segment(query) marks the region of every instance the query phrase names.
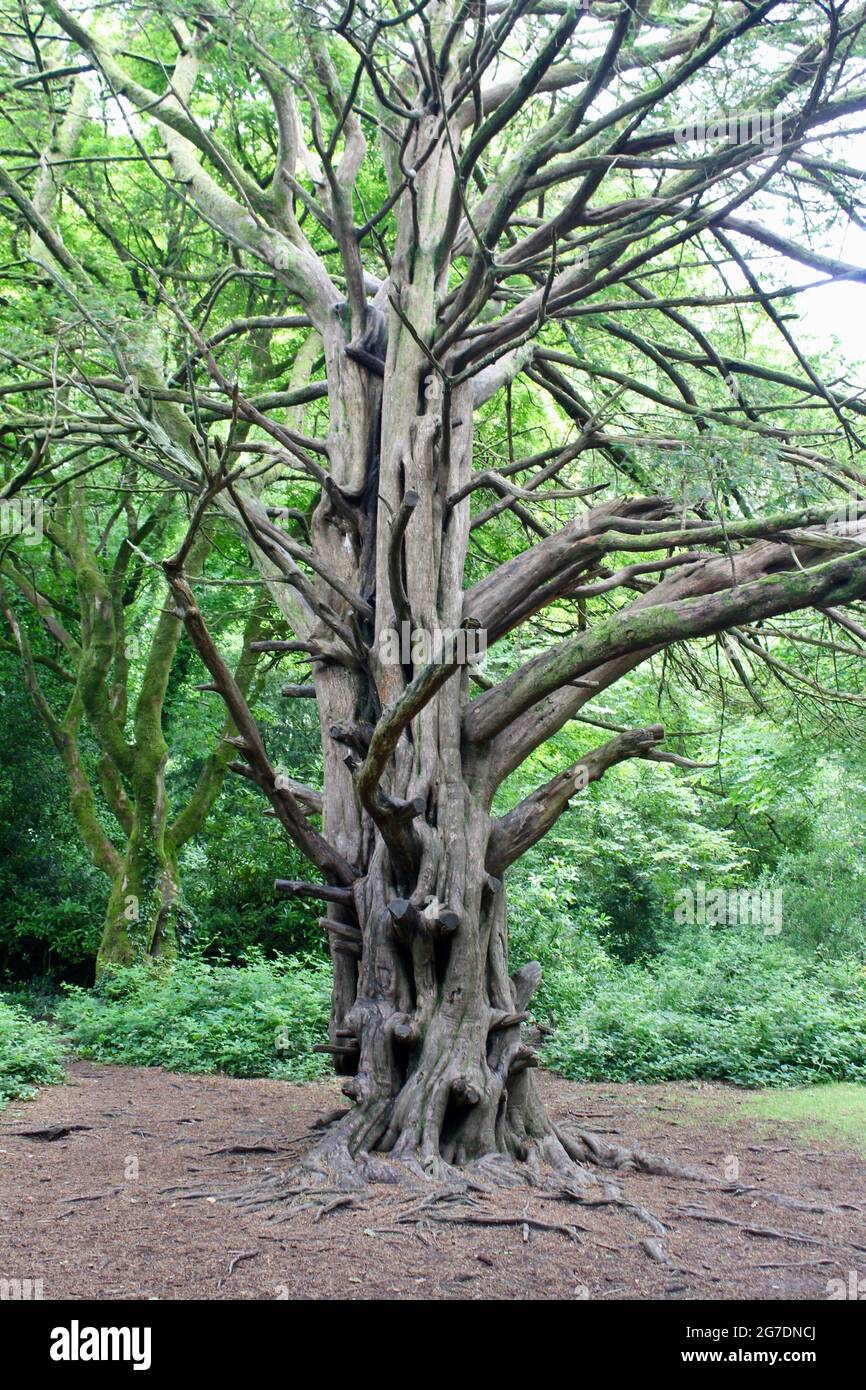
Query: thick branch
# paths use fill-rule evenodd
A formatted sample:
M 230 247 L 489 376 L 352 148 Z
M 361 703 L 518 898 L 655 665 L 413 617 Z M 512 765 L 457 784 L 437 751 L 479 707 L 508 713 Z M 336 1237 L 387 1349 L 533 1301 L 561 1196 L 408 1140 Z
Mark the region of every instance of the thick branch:
M 489 740 L 530 707 L 566 683 L 590 672 L 594 667 L 645 648 L 657 648 L 679 640 L 708 635 L 735 624 L 811 606 L 849 602 L 866 595 L 866 551 L 801 572 L 774 575 L 732 588 L 726 593 L 684 599 L 668 604 L 658 602 L 645 610 L 621 612 L 536 658 L 495 688 L 481 695 L 468 710 L 464 722 L 466 735 L 473 743 Z
M 665 738 L 663 725 L 654 726 L 621 734 L 587 753 L 578 761 L 525 798 L 513 810 L 494 822 L 488 844 L 486 867 L 490 873 L 500 877 L 505 869 L 544 836 L 566 809 L 574 795 L 592 782 L 599 780 L 610 767 L 631 757 L 645 757 L 656 744 Z

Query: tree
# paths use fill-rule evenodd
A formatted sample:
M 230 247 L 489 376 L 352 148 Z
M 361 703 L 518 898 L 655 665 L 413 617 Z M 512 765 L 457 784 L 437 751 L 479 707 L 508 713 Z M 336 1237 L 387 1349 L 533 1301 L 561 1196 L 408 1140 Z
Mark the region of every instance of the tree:
M 24 682 L 60 760 L 67 781 L 73 821 L 92 862 L 112 884 L 95 968 L 129 964 L 144 957 L 175 954 L 184 912 L 178 868 L 179 850 L 203 825 L 222 788 L 232 753 L 233 726 L 228 720 L 217 745 L 204 760 L 192 792 L 183 808 L 172 808 L 164 784 L 169 751 L 165 727 L 166 697 L 184 626 L 171 607 L 163 606 L 149 632 L 144 624 L 153 601 L 139 547 L 149 535 L 164 535 L 171 515 L 163 499 L 144 511 L 129 477 L 120 481 L 120 503 L 110 494 L 111 510 L 95 542 L 90 534 L 95 519 L 80 480 L 64 490 L 45 536 L 51 547 L 50 583 L 28 577 L 33 552 L 7 553 L 0 564 L 0 600 L 10 636 L 9 646 L 20 658 Z M 260 657 L 250 646 L 261 634 L 263 605 L 254 602 L 245 626 L 242 652 L 234 676 L 246 697 Z M 46 637 L 60 649 L 61 660 L 35 647 L 11 600 L 13 591 Z M 70 697 L 58 716 L 39 676 L 41 666 Z M 106 829 L 101 807 L 106 806 L 123 841 L 120 850 Z M 210 546 L 209 537 L 199 536 L 194 565 L 199 573 Z M 94 779 L 85 750 L 88 734 L 99 749 Z M 119 523 L 126 532 L 112 545 Z
M 766 200 L 815 209 L 822 220 L 857 206 L 862 173 L 812 151 L 862 109 L 863 7 L 762 1 L 721 7 L 643 4 L 422 0 L 398 13 L 371 0 L 336 7 L 202 6 L 90 28 L 55 0 L 44 0 L 44 25 L 21 36 L 9 76 L 35 127 L 76 70 L 89 69 L 124 136 L 80 159 L 136 166 L 184 215 L 175 243 L 142 248 L 140 230 L 124 223 L 117 189 L 64 175 L 75 210 L 49 208 L 24 168 L 2 174 L 9 213 L 36 238 L 35 256 L 91 335 L 91 359 L 63 376 L 80 411 L 60 412 L 65 439 L 100 450 L 107 420 L 138 462 L 191 499 L 187 539 L 163 566 L 174 604 L 238 731 L 237 771 L 253 780 L 324 881 L 284 887 L 325 902 L 335 976 L 329 1044 L 352 1109 L 330 1128 L 309 1161 L 352 1183 L 388 1155 L 430 1175 L 477 1162 L 494 1172 L 522 1160 L 574 1175 L 576 1159 L 622 1160 L 622 1153 L 554 1126 L 532 1081 L 536 1055 L 523 1033 L 539 969 L 509 969 L 504 875 L 589 782 L 630 756 L 684 761 L 660 750 L 662 727 L 623 730 L 498 816 L 493 799 L 510 774 L 595 698 L 659 651 L 814 607 L 851 626 L 843 610 L 866 597 L 856 426 L 866 407 L 848 388 L 829 387 L 795 341 L 783 307 L 802 285 L 765 286 L 752 266 L 754 245 L 818 275 L 862 281 L 866 273 L 773 230 Z M 322 733 L 323 799 L 275 771 L 255 720 L 204 619 L 186 561 L 212 508 L 233 522 L 294 636 L 280 646 L 310 658 Z M 515 399 L 525 384 L 572 433 L 527 456 L 518 454 Z M 18 362 L 11 391 L 22 404 L 6 434 L 37 445 L 59 429 L 33 402 L 52 388 Z M 289 389 L 262 395 L 255 371 L 277 341 L 289 344 Z M 763 322 L 779 340 L 784 366 L 733 350 L 740 325 L 757 337 Z M 527 660 L 514 636 L 553 612 L 568 630 Z M 249 285 L 248 305 L 214 332 L 206 326 L 221 292 Z M 505 677 L 493 685 L 466 657 L 475 641 L 504 652 Z M 506 431 L 495 467 L 476 467 L 476 442 L 488 444 L 490 414 Z M 704 492 L 678 476 L 669 459 L 713 459 Z M 38 486 L 46 469 L 35 455 L 6 482 L 6 496 Z M 113 276 L 138 303 L 97 314 Z M 60 181 L 68 106 L 43 169 Z M 492 530 L 501 564 L 477 545 Z M 239 339 L 250 347 L 232 364 L 224 352 Z M 295 507 L 274 507 L 288 480 Z M 775 660 L 759 636 L 756 660 Z M 228 251 L 215 277 L 207 258 Z

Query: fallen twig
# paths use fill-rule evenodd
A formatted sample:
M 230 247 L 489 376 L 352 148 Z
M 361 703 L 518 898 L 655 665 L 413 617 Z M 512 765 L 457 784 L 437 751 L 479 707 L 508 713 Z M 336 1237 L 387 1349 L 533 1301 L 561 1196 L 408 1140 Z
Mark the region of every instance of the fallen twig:
M 254 1258 L 262 1252 L 258 1248 L 250 1251 L 243 1251 L 233 1256 L 229 1263 L 228 1269 L 226 1274 L 218 1283 L 217 1287 L 221 1288 L 232 1275 L 238 1264 L 242 1261 Z

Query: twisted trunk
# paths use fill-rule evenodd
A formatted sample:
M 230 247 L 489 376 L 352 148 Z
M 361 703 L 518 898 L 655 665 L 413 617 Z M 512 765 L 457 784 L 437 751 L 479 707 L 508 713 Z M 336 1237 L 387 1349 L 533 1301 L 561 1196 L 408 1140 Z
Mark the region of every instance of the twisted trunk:
M 461 1166 L 499 1154 L 524 1161 L 533 1146 L 555 1163 L 567 1160 L 532 1086 L 533 1052 L 521 1039 L 521 1022 L 541 974 L 534 963 L 509 975 L 506 901 L 502 882 L 483 871 L 491 824 L 484 793 L 455 761 L 449 766 L 447 742 L 439 745 L 439 776 L 430 784 L 426 809 L 413 828 L 423 848 L 409 877 L 398 869 L 381 836 L 371 837 L 371 859 L 355 888 L 352 907 L 331 906 L 329 920 L 336 979 L 330 1037 L 337 1071 L 346 1076 L 342 1091 L 355 1102 L 353 1110 L 320 1147 L 329 1162 L 372 1152 L 388 1153 L 435 1176 L 442 1163 Z M 419 784 L 410 760 L 402 792 L 410 792 Z
M 331 904 L 327 923 L 335 972 L 329 1045 L 353 1109 L 319 1147 L 328 1162 L 384 1152 L 431 1173 L 443 1163 L 462 1165 L 499 1153 L 523 1159 L 532 1140 L 558 1146 L 531 1083 L 532 1052 L 521 1041 L 520 1018 L 540 976 L 536 967 L 509 977 L 505 890 L 484 868 L 491 823 L 487 762 L 464 754 L 460 727 L 469 689 L 465 663 L 407 721 L 382 772 L 366 790 L 353 775 L 367 752 L 370 725 L 401 696 L 429 659 L 448 652 L 463 619 L 463 574 L 469 534 L 469 498 L 449 508 L 446 500 L 467 486 L 472 471 L 473 411 L 470 382 L 453 387 L 431 371 L 423 346 L 434 338 L 438 301 L 447 291 L 447 259 L 437 254 L 454 188 L 453 162 L 435 116 L 421 124 L 403 160 L 407 166 L 431 141 L 436 147 L 414 182 L 416 221 L 406 214 L 395 251 L 382 376 L 359 363 L 349 392 L 345 369 L 331 416 L 342 424 L 330 437 L 331 468 L 343 488 L 357 481 L 358 438 L 365 441 L 366 467 L 358 535 L 347 534 L 325 497 L 313 526 L 317 554 L 373 607 L 376 619 L 361 634 L 373 653 L 354 667 L 334 662 L 316 662 L 316 683 L 325 752 L 324 834 L 358 870 L 351 904 Z M 381 334 L 375 306 L 365 326 L 366 342 Z
M 466 873 L 464 865 L 483 865 L 490 818 L 469 785 L 449 790 L 460 817 L 445 816 L 446 831 L 434 830 L 426 871 L 409 899 L 402 898 L 388 856 L 379 848 L 355 898 L 364 945 L 353 1003 L 334 1035 L 342 1068 L 352 1072 L 342 1089 L 357 1105 L 324 1148 L 385 1152 L 435 1175 L 442 1162 L 462 1166 L 498 1154 L 523 1160 L 533 1142 L 555 1145 L 554 1134 L 535 1095 L 528 1069 L 535 1059 L 520 1037 L 525 1007 L 541 975 L 531 966 L 509 977 L 505 899 L 501 884 L 483 873 Z M 460 912 L 442 903 L 456 901 L 459 885 Z

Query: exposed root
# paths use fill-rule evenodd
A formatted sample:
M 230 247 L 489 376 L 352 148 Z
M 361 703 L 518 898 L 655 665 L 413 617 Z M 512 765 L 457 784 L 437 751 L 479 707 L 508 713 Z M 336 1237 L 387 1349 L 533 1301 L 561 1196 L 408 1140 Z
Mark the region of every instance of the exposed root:
M 685 1207 L 675 1209 L 675 1215 L 688 1219 L 729 1226 L 755 1237 L 781 1240 L 800 1244 L 819 1245 L 823 1243 L 820 1239 L 798 1231 L 777 1229 L 746 1224 L 720 1214 L 697 1208 Z
M 519 1165 L 505 1154 L 490 1154 L 475 1161 L 468 1171 L 481 1183 L 487 1182 L 497 1187 L 506 1188 L 524 1187 L 531 1179 L 532 1165 L 527 1163 L 525 1171 L 521 1172 Z
M 726 1195 L 756 1197 L 762 1202 L 791 1209 L 819 1215 L 834 1214 L 843 1214 L 849 1211 L 860 1211 L 862 1207 L 855 1203 L 828 1204 L 803 1201 L 790 1195 L 767 1190 L 759 1186 L 747 1186 L 739 1184 L 722 1186 L 721 1191 Z
M 266 1170 L 253 1186 L 221 1193 L 190 1193 L 186 1200 L 207 1198 L 234 1203 L 245 1213 L 266 1212 L 268 1221 L 280 1223 L 307 1211 L 317 1223 L 337 1212 L 404 1203 L 403 1192 L 411 1205 L 397 1216 L 395 1230 L 414 1225 L 418 1234 L 436 1225 L 522 1226 L 525 1240 L 533 1229 L 554 1231 L 578 1240 L 577 1232 L 591 1229 L 573 1222 L 546 1222 L 524 1210 L 503 1214 L 483 1209 L 494 1190 L 527 1191 L 541 1200 L 565 1202 L 585 1209 L 610 1208 L 636 1219 L 651 1233 L 640 1242 L 646 1254 L 658 1263 L 677 1268 L 665 1247 L 666 1221 L 624 1192 L 618 1179 L 632 1172 L 703 1184 L 730 1195 L 746 1195 L 747 1189 L 723 1183 L 710 1171 L 684 1166 L 635 1145 L 613 1144 L 589 1130 L 569 1130 L 551 1123 L 543 1111 L 529 1106 L 508 1116 L 508 1123 L 496 1132 L 501 1148 L 473 1159 L 465 1153 L 466 1141 L 457 1146 L 463 1161 L 456 1160 L 454 1143 L 442 1145 L 448 1157 L 427 1143 L 409 1144 L 410 1130 L 385 1153 L 377 1150 L 394 1131 L 394 1103 L 368 1104 L 328 1114 L 315 1124 L 320 1135 L 307 1155 L 283 1169 Z M 670 1213 L 674 1218 L 726 1220 L 689 1206 Z M 760 1194 L 783 1205 L 789 1204 L 782 1194 Z M 749 1229 L 729 1218 L 727 1224 Z
M 578 1130 L 570 1133 L 559 1127 L 555 1127 L 556 1134 L 564 1148 L 575 1161 L 582 1164 L 590 1163 L 603 1168 L 621 1172 L 634 1171 L 656 1176 L 670 1177 L 682 1180 L 717 1184 L 718 1180 L 711 1172 L 677 1164 L 666 1158 L 648 1152 L 638 1146 L 623 1146 L 609 1143 L 600 1136 L 590 1131 Z
M 487 1227 L 520 1226 L 524 1228 L 524 1240 L 529 1230 L 551 1231 L 561 1234 L 574 1241 L 579 1242 L 578 1230 L 586 1229 L 572 1224 L 568 1225 L 546 1222 L 528 1215 L 477 1215 L 473 1213 L 457 1214 L 431 1212 L 422 1218 L 412 1213 L 405 1214 L 397 1218 L 401 1224 L 421 1220 L 429 1222 Z
M 566 1187 L 548 1193 L 553 1199 L 570 1200 L 588 1208 L 608 1206 L 614 1207 L 634 1216 L 649 1227 L 657 1237 L 666 1236 L 666 1228 L 663 1222 L 645 1207 L 626 1198 L 614 1183 L 600 1181 L 604 1194 L 599 1197 L 588 1196 L 583 1190 L 575 1192 Z
M 255 1258 L 262 1252 L 257 1248 L 252 1250 L 239 1252 L 232 1257 L 229 1263 L 226 1275 L 218 1281 L 217 1288 L 222 1288 L 233 1274 L 237 1266 L 241 1262 Z
M 640 1246 L 644 1251 L 652 1260 L 669 1268 L 674 1267 L 674 1262 L 664 1247 L 660 1240 L 650 1237 L 646 1237 L 639 1242 Z
M 338 1208 L 355 1205 L 356 1198 L 348 1194 L 342 1194 L 335 1197 L 330 1201 L 320 1205 L 318 1210 L 314 1219 L 317 1224 L 322 1218 Z
M 610 1170 L 651 1172 L 680 1176 L 678 1166 L 639 1151 L 615 1148 L 589 1134 L 569 1135 L 553 1128 L 538 1141 L 529 1144 L 521 1160 L 504 1153 L 490 1153 L 459 1168 L 439 1157 L 423 1162 L 416 1152 L 382 1154 L 350 1149 L 355 1111 L 333 1123 L 308 1155 L 287 1169 L 265 1172 L 254 1186 L 220 1193 L 191 1192 L 186 1200 L 208 1198 L 234 1203 L 245 1213 L 267 1211 L 269 1221 L 284 1222 L 304 1212 L 312 1212 L 316 1223 L 338 1210 L 361 1209 L 390 1202 L 389 1192 L 407 1191 L 413 1205 L 396 1219 L 399 1226 L 430 1223 L 489 1226 L 520 1225 L 525 1230 L 552 1230 L 578 1240 L 577 1231 L 589 1229 L 576 1223 L 547 1222 L 523 1212 L 514 1215 L 490 1214 L 481 1208 L 494 1189 L 525 1190 L 539 1198 L 572 1203 L 587 1209 L 609 1207 L 622 1211 L 649 1227 L 658 1244 L 666 1234 L 665 1224 L 646 1207 L 627 1198 L 609 1174 Z M 607 1171 L 594 1172 L 586 1160 Z M 694 1177 L 692 1170 L 683 1170 L 683 1176 Z

